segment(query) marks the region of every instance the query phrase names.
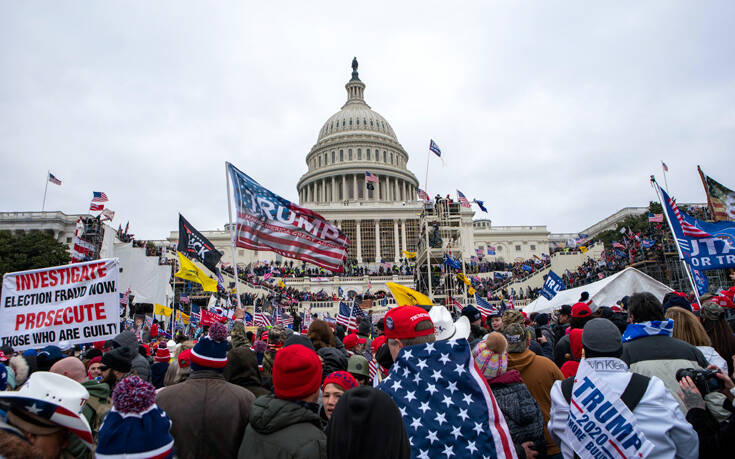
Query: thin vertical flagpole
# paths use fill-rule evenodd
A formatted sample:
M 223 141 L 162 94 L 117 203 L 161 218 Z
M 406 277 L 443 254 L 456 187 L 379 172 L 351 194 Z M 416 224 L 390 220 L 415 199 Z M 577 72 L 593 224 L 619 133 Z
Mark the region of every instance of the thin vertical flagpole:
M 663 161 L 661 161 L 662 165 L 663 176 L 664 176 L 666 190 L 667 194 L 670 194 L 669 191 L 667 180 L 666 167 Z
M 431 150 L 427 151 L 427 161 L 425 179 L 425 186 L 424 190 L 427 194 L 428 196 L 428 176 L 429 166 L 431 151 L 429 151 Z
M 51 170 L 47 171 L 47 176 L 46 176 L 44 193 L 42 207 L 42 212 L 45 211 L 45 204 L 47 193 L 48 183 L 49 181 L 50 171 Z
M 652 175 L 651 182 L 659 198 L 667 222 L 676 246 L 680 261 L 689 281 L 697 301 L 701 309 L 701 301 L 699 297 L 699 294 L 691 273 L 684 258 L 678 239 L 674 230 L 672 222 L 666 209 L 667 204 L 660 193 L 659 186 Z
M 236 260 L 236 251 L 233 227 L 232 210 L 231 201 L 230 184 L 229 163 L 226 161 L 226 190 L 228 205 L 229 222 L 231 239 L 231 247 L 235 281 L 235 289 L 238 305 L 240 305 L 240 301 L 238 283 L 239 283 L 238 266 Z M 253 313 L 255 312 L 253 308 Z

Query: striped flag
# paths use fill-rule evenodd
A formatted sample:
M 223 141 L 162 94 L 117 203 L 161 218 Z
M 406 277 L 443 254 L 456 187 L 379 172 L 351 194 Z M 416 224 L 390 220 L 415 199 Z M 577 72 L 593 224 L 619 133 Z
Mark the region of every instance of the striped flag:
M 365 178 L 366 182 L 370 182 L 377 183 L 378 181 L 378 176 L 367 171 L 365 173 Z
M 379 371 L 379 366 L 375 360 L 371 359 L 368 363 L 369 369 L 369 376 L 371 380 L 375 380 L 378 375 Z
M 49 171 L 48 176 L 48 181 L 56 185 L 62 185 L 62 181 L 55 176 L 51 173 Z
M 89 211 L 103 211 L 104 209 L 104 204 L 98 204 L 92 203 L 91 202 Z
M 93 191 L 93 195 L 92 202 L 106 202 L 109 200 L 108 199 L 107 195 L 103 192 L 101 192 Z
M 668 167 L 665 162 L 662 161 L 662 166 L 664 171 L 667 172 L 669 171 Z
M 73 241 L 73 247 L 71 253 L 71 258 L 73 262 L 80 262 L 90 258 L 94 255 L 95 250 L 95 246 L 91 243 L 83 240 L 77 237 L 75 237 Z
M 650 223 L 662 223 L 663 221 L 663 214 L 654 214 L 649 212 L 648 217 L 649 224 Z
M 418 189 L 418 197 L 422 200 L 428 202 L 430 201 L 430 198 L 428 194 L 423 190 L 422 189 Z
M 469 201 L 461 191 L 457 190 L 458 198 L 459 201 L 462 207 L 470 208 L 471 207 Z
M 342 325 L 347 329 L 354 328 L 355 323 L 352 314 L 352 309 L 346 304 L 340 301 L 338 315 L 336 316 L 336 320 L 337 324 Z
M 514 296 L 511 292 L 509 299 L 508 307 L 511 309 L 514 309 Z
M 434 139 L 430 139 L 430 141 L 429 150 L 435 154 L 436 156 L 441 157 L 441 151 L 439 147 L 433 140 Z
M 260 326 L 267 327 L 272 326 L 271 321 L 267 314 L 262 311 L 262 309 L 255 310 L 253 321 L 253 326 Z
M 710 234 L 700 229 L 686 221 L 682 216 L 680 211 L 677 205 L 674 200 L 670 197 L 664 194 L 668 201 L 668 205 L 672 210 L 675 216 L 681 227 L 682 231 L 685 236 L 696 237 L 710 237 Z
M 235 246 L 251 250 L 272 251 L 283 256 L 311 263 L 334 272 L 344 272 L 344 266 L 350 241 L 339 229 L 319 214 L 289 201 L 268 190 L 228 162 L 227 169 L 232 182 L 237 220 L 235 228 Z
M 488 301 L 483 298 L 478 294 L 475 294 L 476 307 L 483 317 L 487 317 L 488 316 L 496 313 L 497 311 Z

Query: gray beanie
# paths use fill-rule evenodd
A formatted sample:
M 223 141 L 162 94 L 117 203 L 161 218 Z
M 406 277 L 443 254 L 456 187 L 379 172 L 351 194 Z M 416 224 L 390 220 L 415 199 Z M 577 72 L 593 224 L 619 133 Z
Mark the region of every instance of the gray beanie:
M 622 348 L 622 338 L 619 330 L 610 320 L 602 318 L 595 318 L 586 323 L 583 330 L 582 343 L 585 348 L 600 354 L 613 354 L 621 352 Z

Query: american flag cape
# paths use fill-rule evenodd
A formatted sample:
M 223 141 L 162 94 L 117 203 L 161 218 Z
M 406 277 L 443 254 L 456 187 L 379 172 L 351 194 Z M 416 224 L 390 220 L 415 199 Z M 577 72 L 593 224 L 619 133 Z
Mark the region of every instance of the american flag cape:
M 392 398 L 401 412 L 411 446 L 411 457 L 419 459 L 441 458 L 516 458 L 515 449 L 504 417 L 486 381 L 476 368 L 468 340 L 462 339 L 442 341 L 405 347 L 400 352 L 387 377 L 378 387 Z
M 232 188 L 236 213 L 235 246 L 252 250 L 272 251 L 284 256 L 308 262 L 334 272 L 344 272 L 344 266 L 350 241 L 338 228 L 318 214 L 289 201 L 268 190 L 231 164 L 227 163 L 228 174 L 232 181 Z

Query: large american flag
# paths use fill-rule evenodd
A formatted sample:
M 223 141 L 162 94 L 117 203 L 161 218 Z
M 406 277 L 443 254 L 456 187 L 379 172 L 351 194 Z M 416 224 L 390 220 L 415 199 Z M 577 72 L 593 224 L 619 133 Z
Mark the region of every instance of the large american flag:
M 670 208 L 673 212 L 678 222 L 681 227 L 682 231 L 685 236 L 696 237 L 710 237 L 710 234 L 698 228 L 694 225 L 685 220 L 682 214 L 677 205 L 672 198 L 667 195 L 663 190 L 661 190 L 667 201 Z
M 104 204 L 100 204 L 90 203 L 90 207 L 89 210 L 92 211 L 103 211 L 104 209 Z
M 271 320 L 269 316 L 260 309 L 256 309 L 254 314 L 253 321 L 253 326 L 260 326 L 267 327 L 272 326 Z
M 227 163 L 228 172 L 232 182 L 237 218 L 235 241 L 236 246 L 253 250 L 272 251 L 286 257 L 305 261 L 335 272 L 343 272 L 350 241 L 338 228 L 318 214 L 310 210 L 299 206 L 273 193 L 239 170 L 231 164 Z
M 352 316 L 352 308 L 343 302 L 340 302 L 339 307 L 339 311 L 336 317 L 336 323 L 342 325 L 348 330 L 355 327 L 355 320 Z
M 366 171 L 365 174 L 365 180 L 368 182 L 372 182 L 376 183 L 378 182 L 378 178 L 377 175 L 370 173 L 372 172 Z
M 423 190 L 422 189 L 418 189 L 418 195 L 420 199 L 427 202 L 431 200 L 428 194 Z
M 476 307 L 483 317 L 486 317 L 493 314 L 497 314 L 497 309 L 492 306 L 489 302 L 476 293 L 475 295 Z
M 464 194 L 461 191 L 457 190 L 458 198 L 459 201 L 462 207 L 470 208 L 471 206 L 468 200 Z
M 48 181 L 57 185 L 62 185 L 62 181 L 55 176 L 51 173 L 49 171 L 48 176 Z
M 504 417 L 484 377 L 478 372 L 467 339 L 442 341 L 405 347 L 399 353 L 387 378 L 377 387 L 392 398 L 400 410 L 411 445 L 411 457 L 420 459 L 439 458 L 516 458 L 515 449 Z

